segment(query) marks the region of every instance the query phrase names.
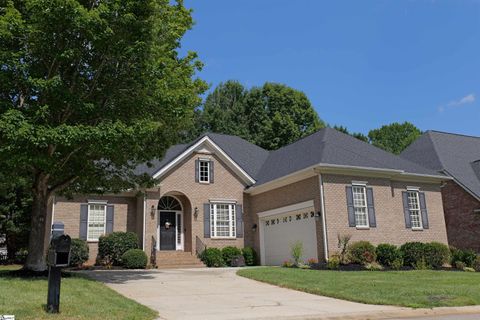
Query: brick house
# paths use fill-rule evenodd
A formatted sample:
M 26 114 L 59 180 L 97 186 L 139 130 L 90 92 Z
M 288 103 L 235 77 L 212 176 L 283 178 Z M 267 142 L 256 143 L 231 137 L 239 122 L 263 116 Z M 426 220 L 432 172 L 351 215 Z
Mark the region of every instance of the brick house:
M 443 205 L 449 243 L 456 247 L 464 249 L 472 249 L 480 253 L 480 137 L 469 136 L 433 131 L 427 131 L 404 151 L 400 156 L 443 174 L 450 176 L 452 180 L 447 181 L 442 188 Z
M 451 178 L 389 153 L 330 128 L 326 128 L 275 151 L 267 151 L 238 137 L 218 134 L 206 134 L 191 143 L 172 146 L 161 161 L 153 161 L 153 166 L 142 165 L 137 168 L 137 173 L 147 173 L 158 180 L 155 188 L 128 191 L 113 195 L 79 195 L 70 200 L 56 196 L 52 210 L 52 221 L 64 221 L 66 233 L 87 240 L 90 247 L 90 263 L 95 262 L 98 236 L 114 231 L 132 231 L 138 235 L 141 248 L 159 265 L 198 263 L 195 255 L 205 247 L 251 246 L 258 252 L 261 264 L 276 265 L 289 258 L 291 245 L 299 240 L 304 244 L 304 259 L 312 258 L 324 261 L 337 250 L 337 235 L 351 234 L 352 241 L 368 240 L 375 244 L 385 242 L 399 245 L 408 241 L 435 241 L 447 243 L 440 186 Z

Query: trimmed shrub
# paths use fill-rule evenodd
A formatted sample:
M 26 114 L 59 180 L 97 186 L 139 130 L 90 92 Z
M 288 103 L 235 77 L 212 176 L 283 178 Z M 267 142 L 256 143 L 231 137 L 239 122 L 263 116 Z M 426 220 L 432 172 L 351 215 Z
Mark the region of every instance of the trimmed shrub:
M 339 256 L 337 255 L 332 255 L 328 260 L 327 264 L 327 268 L 331 270 L 338 270 L 340 265 L 340 260 L 341 260 Z
M 472 250 L 464 250 L 458 249 L 454 247 L 450 247 L 451 259 L 451 264 L 453 265 L 458 261 L 464 262 L 467 267 L 474 267 L 477 256 L 476 252 Z
M 222 252 L 220 249 L 216 248 L 207 248 L 201 253 L 200 258 L 203 261 L 207 267 L 225 267 L 226 265 L 225 261 L 223 259 Z
M 404 244 L 399 249 L 404 260 L 404 264 L 405 266 L 409 266 L 416 267 L 417 263 L 419 263 L 423 258 L 424 260 L 425 252 L 425 244 L 420 242 L 408 242 Z
M 350 261 L 353 263 L 364 264 L 374 262 L 376 259 L 376 250 L 375 246 L 368 241 L 359 241 L 351 244 L 348 249 Z
M 122 265 L 122 255 L 127 251 L 131 249 L 138 249 L 138 238 L 136 234 L 132 232 L 114 232 L 110 234 L 99 238 L 98 249 L 98 259 L 100 263 L 106 263 L 116 265 Z
M 401 259 L 401 255 L 399 250 L 398 249 L 395 245 L 387 244 L 379 244 L 376 249 L 376 252 L 377 260 L 381 265 L 391 267 L 395 261 L 396 260 Z
M 128 249 L 122 256 L 122 262 L 124 267 L 130 269 L 145 269 L 146 267 L 148 258 L 144 251 L 140 249 Z
M 240 249 L 236 247 L 230 246 L 228 246 L 221 249 L 222 255 L 224 261 L 227 266 L 231 266 L 233 258 L 238 257 L 236 256 L 242 255 L 242 253 Z
M 398 270 L 402 269 L 402 268 L 404 264 L 404 262 L 402 258 L 401 257 L 396 259 L 392 262 L 392 263 L 390 267 L 394 270 Z
M 88 260 L 89 256 L 89 248 L 87 242 L 83 240 L 79 239 L 72 239 L 71 242 L 70 260 L 70 264 L 69 265 L 73 267 L 80 267 Z
M 242 253 L 243 255 L 245 260 L 245 264 L 248 266 L 252 266 L 256 265 L 257 257 L 256 253 L 254 249 L 250 247 L 245 247 L 242 249 Z
M 425 260 L 426 264 L 432 267 L 437 269 L 441 267 L 446 263 L 448 263 L 450 258 L 450 251 L 447 245 L 440 243 L 436 242 L 426 243 L 424 248 L 425 256 Z

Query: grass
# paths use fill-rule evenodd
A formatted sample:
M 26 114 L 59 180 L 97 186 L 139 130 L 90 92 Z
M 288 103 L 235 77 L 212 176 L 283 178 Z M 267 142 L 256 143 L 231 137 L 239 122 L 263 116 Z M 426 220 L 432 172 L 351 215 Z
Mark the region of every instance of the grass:
M 99 282 L 75 275 L 62 279 L 60 305 L 60 314 L 49 314 L 45 312 L 45 308 L 47 296 L 47 278 L 41 277 L 24 278 L 9 274 L 12 270 L 21 266 L 0 266 L 0 314 L 10 314 L 15 315 L 17 319 L 50 319 L 54 320 L 73 319 L 127 319 L 138 320 L 154 319 L 159 316 L 156 312 L 121 295 Z
M 307 270 L 288 268 L 266 267 L 264 268 L 245 269 L 238 271 L 238 275 L 252 279 L 288 288 L 315 294 L 364 303 L 386 305 L 394 305 L 418 308 L 425 308 L 449 306 L 463 306 L 480 304 L 480 273 L 444 271 L 391 271 L 387 272 L 371 271 L 356 271 L 352 272 L 330 271 Z

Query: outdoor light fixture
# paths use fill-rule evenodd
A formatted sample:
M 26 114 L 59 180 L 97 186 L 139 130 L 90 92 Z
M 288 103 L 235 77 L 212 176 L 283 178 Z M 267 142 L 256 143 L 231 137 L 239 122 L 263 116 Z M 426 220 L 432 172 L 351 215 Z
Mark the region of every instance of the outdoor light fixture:
M 154 216 L 156 212 L 155 207 L 153 204 L 151 207 L 151 216 L 153 217 Z
M 319 211 L 315 213 L 315 219 L 318 221 L 320 221 L 321 216 L 321 212 Z
M 254 224 L 252 227 L 252 231 L 255 232 L 256 232 L 257 228 L 257 224 Z
M 198 207 L 195 207 L 194 211 L 194 215 L 195 221 L 197 219 L 198 215 L 198 210 L 199 212 Z

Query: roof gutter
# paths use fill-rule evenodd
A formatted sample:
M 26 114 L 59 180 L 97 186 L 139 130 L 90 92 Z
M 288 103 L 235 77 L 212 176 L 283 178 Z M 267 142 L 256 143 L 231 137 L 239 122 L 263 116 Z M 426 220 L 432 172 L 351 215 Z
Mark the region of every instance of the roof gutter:
M 246 193 L 251 194 L 256 194 L 271 190 L 289 183 L 299 181 L 319 173 L 353 174 L 352 173 L 359 175 L 368 174 L 374 174 L 378 176 L 389 178 L 412 177 L 419 178 L 423 180 L 439 180 L 437 181 L 451 180 L 450 176 L 438 175 L 421 174 L 405 172 L 404 170 L 380 168 L 355 166 L 341 165 L 319 163 L 308 167 L 259 185 L 253 186 L 245 190 Z

